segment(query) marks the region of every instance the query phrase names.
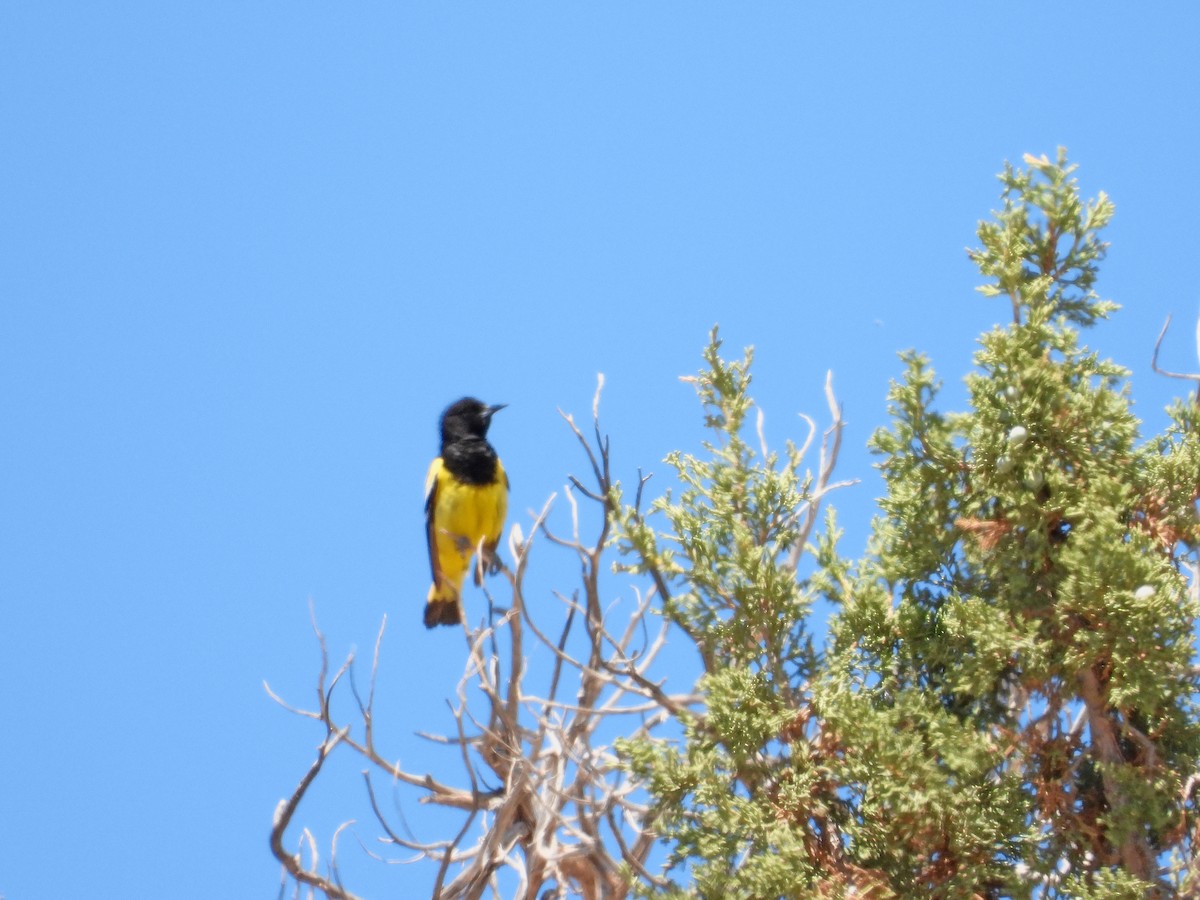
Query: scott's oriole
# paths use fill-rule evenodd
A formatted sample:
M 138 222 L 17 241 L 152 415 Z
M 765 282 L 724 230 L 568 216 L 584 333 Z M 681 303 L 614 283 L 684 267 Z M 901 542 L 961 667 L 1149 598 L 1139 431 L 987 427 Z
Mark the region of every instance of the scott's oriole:
M 431 464 L 426 481 L 426 504 L 427 540 L 433 581 L 424 610 L 424 622 L 427 628 L 461 623 L 460 594 L 465 575 L 476 552 L 481 552 L 481 566 L 475 570 L 475 583 L 480 584 L 480 568 L 486 568 L 490 575 L 498 570 L 500 565 L 496 552 L 506 515 L 509 481 L 495 450 L 486 439 L 491 417 L 505 405 L 489 406 L 474 398 L 466 397 L 455 402 L 445 410 L 440 421 L 441 453 Z

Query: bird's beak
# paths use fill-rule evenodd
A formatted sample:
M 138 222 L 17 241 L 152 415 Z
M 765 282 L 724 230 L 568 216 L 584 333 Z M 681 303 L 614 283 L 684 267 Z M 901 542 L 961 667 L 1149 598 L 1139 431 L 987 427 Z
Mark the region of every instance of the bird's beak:
M 498 404 L 487 407 L 487 417 L 490 421 L 491 416 L 495 413 L 505 408 L 506 408 L 507 404 Z

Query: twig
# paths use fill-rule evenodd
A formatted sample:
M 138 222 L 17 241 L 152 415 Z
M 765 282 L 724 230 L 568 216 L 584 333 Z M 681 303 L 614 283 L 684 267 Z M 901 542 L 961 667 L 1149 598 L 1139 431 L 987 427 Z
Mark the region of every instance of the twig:
M 1168 315 L 1165 322 L 1155 343 L 1152 359 L 1152 370 L 1158 374 L 1168 377 L 1197 382 L 1197 393 L 1196 402 L 1200 405 L 1200 374 L 1182 373 L 1171 372 L 1158 367 L 1158 359 L 1160 348 L 1171 322 L 1171 315 Z M 1197 321 L 1197 355 L 1200 360 L 1200 319 Z
M 289 854 L 282 845 L 283 837 L 303 797 L 320 772 L 330 752 L 345 739 L 349 727 L 342 731 L 329 734 L 319 746 L 316 758 L 290 797 L 281 801 L 277 808 L 270 837 L 270 846 L 273 854 L 282 864 L 294 880 L 311 886 L 322 891 L 332 900 L 359 900 L 357 896 L 345 890 L 339 885 L 320 875 L 303 867 L 298 855 Z

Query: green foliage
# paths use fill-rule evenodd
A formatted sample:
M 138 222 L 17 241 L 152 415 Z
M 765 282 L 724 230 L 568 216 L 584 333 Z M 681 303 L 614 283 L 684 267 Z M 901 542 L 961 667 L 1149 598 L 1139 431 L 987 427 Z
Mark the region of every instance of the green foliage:
M 657 828 L 674 844 L 673 863 L 691 865 L 694 889 L 706 896 L 766 896 L 787 894 L 800 869 L 813 870 L 800 837 L 764 796 L 796 791 L 807 764 L 807 752 L 794 746 L 797 711 L 805 706 L 806 685 L 817 670 L 817 658 L 805 625 L 816 593 L 796 575 L 802 506 L 809 500 L 814 478 L 801 469 L 801 451 L 789 442 L 782 457 L 763 448 L 756 452 L 742 435 L 753 406 L 748 396 L 750 353 L 740 362 L 726 363 L 719 355 L 720 343 L 715 328 L 704 356 L 709 367 L 694 379 L 713 440 L 704 444 L 705 458 L 677 453 L 668 458 L 683 486 L 677 499 L 669 493 L 653 504 L 652 515 L 666 520 L 667 530 L 656 532 L 635 508 L 621 509 L 618 533 L 634 570 L 653 573 L 663 595 L 663 613 L 695 642 L 706 671 L 696 688 L 705 698 L 705 715 L 684 718 L 684 749 L 631 741 L 623 747 L 635 772 L 647 779 L 655 796 L 671 799 L 659 805 Z M 779 772 L 788 772 L 786 785 L 780 782 Z
M 628 549 L 636 551 L 637 570 L 652 570 L 665 581 L 666 614 L 696 642 L 705 661 L 721 659 L 765 670 L 782 684 L 805 676 L 812 663 L 811 647 L 803 627 L 813 598 L 795 578 L 794 565 L 787 561 L 799 535 L 797 510 L 805 501 L 812 477 L 802 473 L 799 449 L 789 442 L 782 458 L 763 449 L 761 455 L 748 444 L 742 433 L 752 406 L 749 396 L 751 352 L 740 362 L 727 363 L 719 357 L 720 342 L 715 328 L 704 356 L 709 368 L 694 379 L 704 411 L 706 425 L 714 434 L 713 442 L 704 442 L 705 458 L 676 452 L 667 457 L 684 488 L 676 501 L 669 492 L 652 506 L 668 520 L 668 538 L 654 534 L 634 511 L 628 509 L 623 522 Z
M 1004 208 L 995 214 L 995 222 L 981 222 L 977 233 L 984 247 L 971 253 L 983 276 L 997 280 L 978 289 L 986 296 L 1008 295 L 1012 303 L 1014 321 L 1046 322 L 1057 316 L 1086 327 L 1107 316 L 1116 306 L 1099 299 L 1092 289 L 1107 247 L 1097 236 L 1113 217 L 1115 207 L 1102 191 L 1094 201 L 1082 202 L 1073 173 L 1077 167 L 1066 163 L 1066 150 L 1060 147 L 1055 164 L 1045 156 L 1037 158 L 1027 154 L 1024 159 L 1029 168 L 1021 171 L 1007 163 L 1000 179 L 1004 186 Z
M 1141 443 L 1124 371 L 1080 343 L 1080 332 L 1117 309 L 1093 290 L 1106 247 L 1098 235 L 1114 213 L 1107 196 L 1084 202 L 1061 149 L 1056 162 L 1027 156 L 1025 170 L 1005 166 L 1002 210 L 978 228 L 982 247 L 971 254 L 987 280 L 983 294 L 1009 297 L 1014 317 L 980 337 L 965 413 L 937 412 L 938 382 L 925 356 L 904 353 L 905 373 L 890 389 L 891 424 L 871 438 L 886 488 L 866 556 L 852 563 L 838 555 L 835 517 L 805 546 L 801 523 L 822 497 L 794 444 L 781 457 L 747 442 L 751 353 L 735 363 L 723 361 L 715 328 L 705 354 L 706 368 L 694 380 L 712 436 L 701 456 L 671 455 L 682 489 L 643 512 L 621 505 L 616 530 L 629 569 L 653 576 L 666 614 L 697 647 L 703 667 L 700 708 L 681 717 L 683 736 L 676 745 L 634 740 L 621 745 L 628 766 L 649 785 L 656 828 L 670 847 L 671 892 L 699 896 L 1139 897 L 1178 889 L 1193 862 L 1196 809 L 1185 783 L 1200 759 L 1194 637 L 1200 418 L 1194 403 L 1177 403 L 1167 433 Z M 808 618 L 820 597 L 835 605 L 824 654 L 816 650 Z

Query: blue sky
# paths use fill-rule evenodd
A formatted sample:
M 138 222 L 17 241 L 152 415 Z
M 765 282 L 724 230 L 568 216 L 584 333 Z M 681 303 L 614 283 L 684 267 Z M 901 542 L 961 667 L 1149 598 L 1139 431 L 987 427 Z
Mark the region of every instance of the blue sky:
M 0 676 L 7 716 L 0 756 L 0 893 L 9 900 L 73 897 L 274 897 L 279 873 L 265 842 L 274 808 L 308 766 L 319 733 L 269 702 L 262 679 L 298 703 L 310 698 L 317 659 L 307 620 L 311 599 L 335 655 L 370 646 L 382 615 L 390 616 L 381 686 L 393 703 L 392 751 L 418 770 L 432 758 L 411 732 L 449 728 L 444 705 L 461 667 L 461 637 L 419 627 L 426 578 L 420 494 L 441 408 L 464 393 L 508 404 L 492 431 L 513 480 L 512 519 L 522 521 L 584 465 L 556 409 L 587 416 L 598 371 L 607 377 L 602 412 L 624 480 L 700 440 L 698 408 L 678 376 L 696 371 L 709 327 L 719 322 L 731 355 L 756 345 L 756 391 L 772 442 L 803 436 L 798 411 L 823 416 L 822 381 L 830 368 L 849 423 L 840 475 L 863 481 L 837 498 L 850 552 L 860 548 L 879 486 L 863 444 L 884 418 L 885 392 L 902 348 L 927 349 L 956 404 L 977 334 L 1005 316 L 1006 303 L 982 299 L 964 249 L 997 199 L 1001 163 L 1067 145 L 1086 194 L 1105 189 L 1118 204 L 1099 290 L 1125 308 L 1086 341 L 1132 369 L 1137 410 L 1154 429 L 1177 386 L 1149 373 L 1151 345 L 1168 312 L 1180 323 L 1164 351 L 1169 369 L 1196 370 L 1191 336 L 1198 298 L 1188 278 L 1196 232 L 1200 12 L 1191 4 L 693 4 L 8 3 L 0 11 Z M 354 762 L 299 814 L 325 840 L 340 819 L 361 814 Z M 355 866 L 362 894 L 428 893 L 430 869 Z M 411 795 L 404 806 L 410 823 L 425 823 Z

